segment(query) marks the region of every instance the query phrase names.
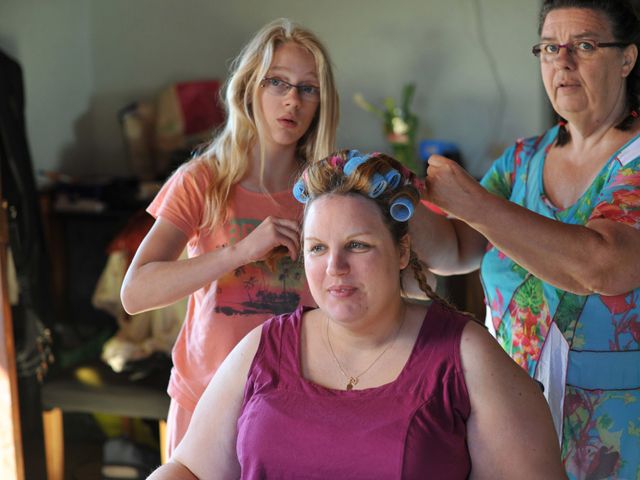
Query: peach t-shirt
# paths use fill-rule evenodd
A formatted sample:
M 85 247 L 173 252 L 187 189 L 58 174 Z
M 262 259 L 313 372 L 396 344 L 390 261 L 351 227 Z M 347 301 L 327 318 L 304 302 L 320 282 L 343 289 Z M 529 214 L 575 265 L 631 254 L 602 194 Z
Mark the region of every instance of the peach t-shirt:
M 301 263 L 291 261 L 290 257 L 283 257 L 273 272 L 262 262 L 248 264 L 226 274 L 190 295 L 188 302 L 186 317 L 173 349 L 173 367 L 167 393 L 183 408 L 192 411 L 212 376 L 226 356 L 247 333 L 272 316 L 295 310 L 298 305 L 316 305 L 309 292 Z M 184 232 L 189 239 L 187 249 L 189 258 L 236 243 L 244 238 L 268 216 L 295 219 L 301 219 L 302 205 L 295 200 L 290 191 L 279 192 L 271 195 L 249 191 L 238 185 L 232 188 L 229 204 L 230 216 L 225 224 L 209 233 L 200 229 L 204 208 L 204 195 L 211 182 L 211 173 L 202 160 L 194 160 L 179 169 L 166 183 L 147 209 L 152 216 L 168 221 Z

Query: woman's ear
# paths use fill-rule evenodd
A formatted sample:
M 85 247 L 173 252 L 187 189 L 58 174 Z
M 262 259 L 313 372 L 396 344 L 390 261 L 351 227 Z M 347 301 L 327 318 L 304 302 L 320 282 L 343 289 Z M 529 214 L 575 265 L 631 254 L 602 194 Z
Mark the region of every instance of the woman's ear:
M 633 69 L 637 60 L 638 54 L 638 48 L 635 44 L 631 44 L 626 47 L 623 52 L 623 68 L 622 72 L 623 74 L 623 78 L 629 75 Z
M 400 257 L 399 256 L 400 264 L 400 270 L 404 270 L 409 264 L 410 259 L 411 243 L 411 239 L 408 233 L 401 238 L 399 243 Z

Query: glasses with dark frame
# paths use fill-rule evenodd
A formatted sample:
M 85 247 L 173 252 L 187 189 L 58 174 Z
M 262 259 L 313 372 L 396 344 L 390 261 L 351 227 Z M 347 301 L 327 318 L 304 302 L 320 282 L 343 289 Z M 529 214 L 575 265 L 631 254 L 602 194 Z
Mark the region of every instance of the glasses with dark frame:
M 566 48 L 568 52 L 576 58 L 583 59 L 587 59 L 593 56 L 599 48 L 621 48 L 626 47 L 630 43 L 620 42 L 598 42 L 593 40 L 582 39 L 562 44 L 546 42 L 537 44 L 532 47 L 532 54 L 544 62 L 548 62 L 552 61 L 558 57 L 562 48 Z
M 277 96 L 286 96 L 291 89 L 295 88 L 299 97 L 304 100 L 314 102 L 320 101 L 320 91 L 318 87 L 312 85 L 304 84 L 295 85 L 285 81 L 277 77 L 266 77 L 261 81 L 261 86 L 270 94 Z

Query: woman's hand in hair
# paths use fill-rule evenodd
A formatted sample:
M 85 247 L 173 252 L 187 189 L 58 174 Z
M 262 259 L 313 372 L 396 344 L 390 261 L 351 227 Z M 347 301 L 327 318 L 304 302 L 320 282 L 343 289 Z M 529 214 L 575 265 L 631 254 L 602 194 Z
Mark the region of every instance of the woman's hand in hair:
M 298 256 L 300 248 L 300 240 L 299 223 L 292 220 L 269 216 L 245 238 L 237 244 L 237 248 L 242 256 L 245 264 L 265 260 L 271 257 L 274 252 L 286 252 L 292 260 L 296 260 Z
M 470 214 L 482 206 L 482 196 L 488 194 L 484 188 L 456 162 L 445 157 L 433 154 L 429 159 L 425 183 L 426 187 L 425 199 L 434 204 L 450 215 L 464 220 Z

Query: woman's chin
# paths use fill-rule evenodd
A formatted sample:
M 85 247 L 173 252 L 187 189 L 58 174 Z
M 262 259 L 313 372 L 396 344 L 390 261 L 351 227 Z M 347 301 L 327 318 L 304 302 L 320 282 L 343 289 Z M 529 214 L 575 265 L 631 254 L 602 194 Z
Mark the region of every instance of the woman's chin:
M 554 109 L 561 117 L 566 118 L 578 114 L 581 112 L 586 110 L 583 100 L 566 98 L 558 102 Z
M 364 313 L 362 308 L 351 305 L 334 305 L 326 305 L 326 308 L 321 307 L 326 316 L 332 320 L 342 324 L 347 324 L 352 323 L 363 317 Z

